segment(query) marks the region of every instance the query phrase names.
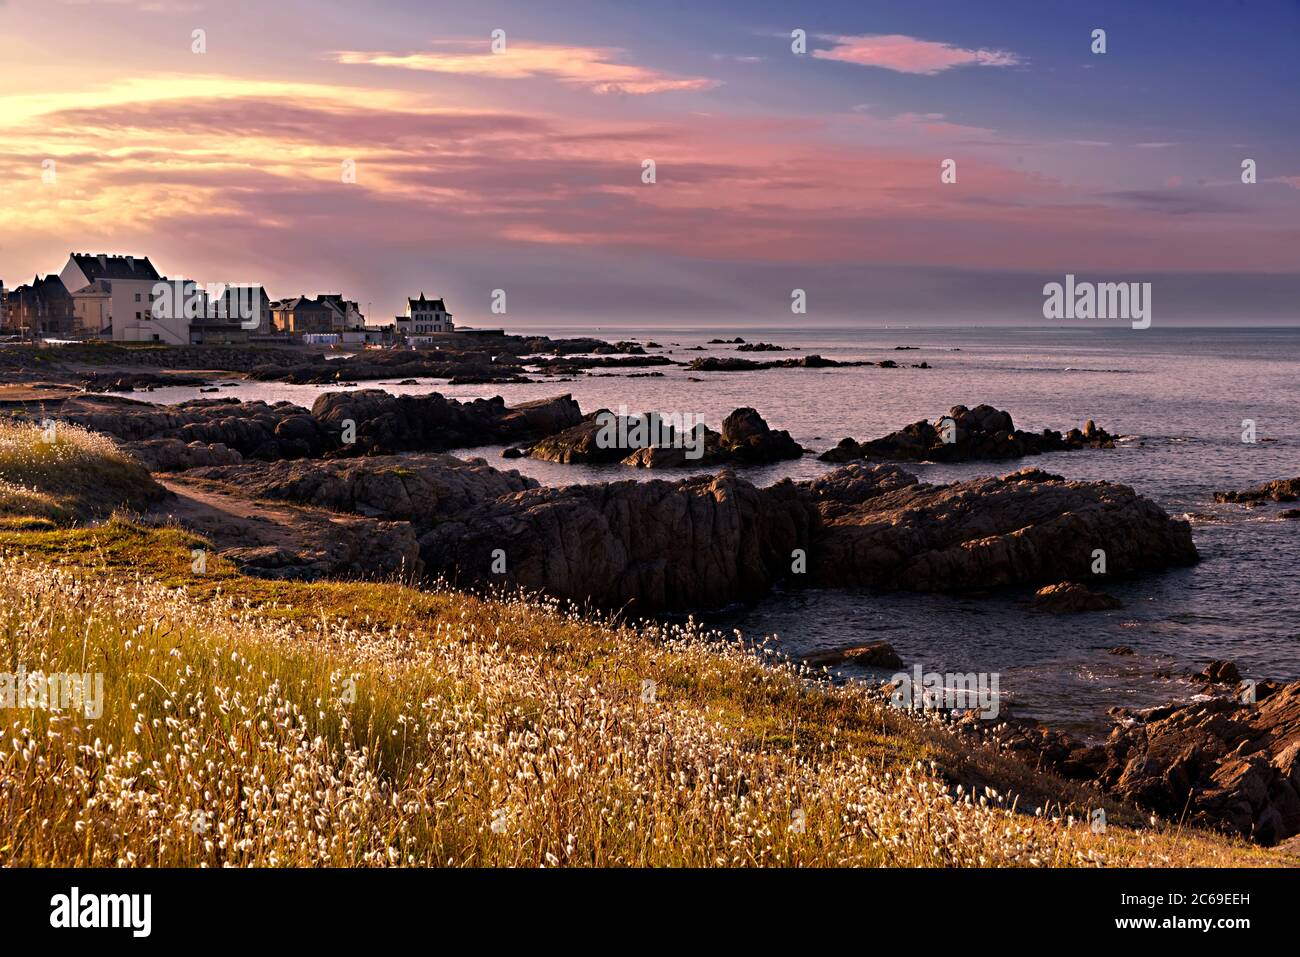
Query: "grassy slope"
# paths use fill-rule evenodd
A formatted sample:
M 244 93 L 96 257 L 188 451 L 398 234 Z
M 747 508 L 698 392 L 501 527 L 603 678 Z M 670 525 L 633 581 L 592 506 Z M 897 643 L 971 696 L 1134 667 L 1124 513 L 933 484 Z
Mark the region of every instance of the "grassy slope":
M 865 688 L 827 688 L 787 667 L 768 667 L 749 650 L 684 631 L 659 635 L 564 615 L 542 604 L 421 591 L 397 583 L 277 583 L 245 577 L 212 556 L 204 576 L 191 572 L 191 535 L 117 520 L 91 528 L 0 528 L 0 669 L 103 671 L 106 703 L 101 719 L 29 710 L 0 715 L 0 864 L 114 864 L 797 865 L 1271 864 L 1286 859 L 1227 839 L 1167 825 L 1130 830 L 1135 814 L 1108 803 L 1109 830 L 1098 836 L 1081 819 L 1098 798 L 884 708 Z M 1008 812 L 1006 795 L 954 796 L 945 781 L 1010 783 L 1019 808 L 1047 806 L 1040 816 Z M 656 701 L 641 701 L 642 680 L 657 682 Z
M 120 506 L 141 507 L 164 493 L 140 464 L 117 448 L 110 438 L 64 422 L 50 422 L 46 428 L 31 422 L 0 419 L 0 522 L 8 526 L 38 526 L 44 522 L 61 523 L 107 515 Z

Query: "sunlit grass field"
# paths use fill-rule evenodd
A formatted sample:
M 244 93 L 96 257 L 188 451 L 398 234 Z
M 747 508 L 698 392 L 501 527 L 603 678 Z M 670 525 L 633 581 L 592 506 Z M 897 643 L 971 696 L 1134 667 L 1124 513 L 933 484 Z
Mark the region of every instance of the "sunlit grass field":
M 236 866 L 881 866 L 1267 865 L 1285 859 L 1230 839 L 1159 823 L 1107 802 L 1109 828 L 1094 834 L 1086 817 L 1099 798 L 951 736 L 941 726 L 890 709 L 871 688 L 834 686 L 758 647 L 693 627 L 641 628 L 562 612 L 549 603 L 502 596 L 492 600 L 392 583 L 291 583 L 244 578 L 220 558 L 209 557 L 206 575 L 192 572 L 191 549 L 203 544 L 184 532 L 117 519 L 88 528 L 0 528 L 0 671 L 103 673 L 103 717 L 36 709 L 0 711 L 0 863 L 9 865 Z

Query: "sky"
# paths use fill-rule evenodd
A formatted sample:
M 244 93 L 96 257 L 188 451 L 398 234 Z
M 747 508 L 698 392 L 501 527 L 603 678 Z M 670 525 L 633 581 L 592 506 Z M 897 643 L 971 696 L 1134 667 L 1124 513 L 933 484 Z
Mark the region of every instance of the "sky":
M 1073 273 L 1079 280 L 1151 282 L 1155 323 L 1296 324 L 1300 316 L 1300 0 L 1170 0 L 1072 3 L 893 0 L 810 2 L 406 2 L 134 0 L 0 0 L 0 276 L 9 287 L 61 269 L 70 251 L 147 255 L 166 276 L 265 285 L 273 298 L 339 292 L 358 301 L 371 323 L 390 321 L 411 294 L 442 295 L 460 324 L 543 331 L 546 325 L 884 324 L 1042 323 L 1043 285 Z M 792 290 L 804 289 L 807 313 L 791 314 Z M 504 290 L 505 315 L 491 313 L 495 290 Z M 1255 182 L 1243 183 L 1243 161 L 1254 160 Z M 1105 30 L 1105 53 L 1094 52 L 1094 30 Z

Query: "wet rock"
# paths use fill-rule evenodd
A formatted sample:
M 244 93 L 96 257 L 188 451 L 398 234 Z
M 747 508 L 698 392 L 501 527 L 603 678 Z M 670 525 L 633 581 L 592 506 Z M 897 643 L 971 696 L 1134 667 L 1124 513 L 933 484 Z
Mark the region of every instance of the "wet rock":
M 1200 673 L 1192 675 L 1192 680 L 1201 682 L 1218 684 L 1227 683 L 1235 684 L 1241 681 L 1241 676 L 1235 662 L 1220 660 L 1215 660 L 1205 667 Z
M 1215 500 L 1219 502 L 1254 503 L 1267 501 L 1282 502 L 1290 502 L 1300 499 L 1300 477 L 1270 482 L 1249 489 L 1238 491 L 1219 491 L 1214 493 Z
M 1031 434 L 1014 428 L 1010 414 L 988 405 L 980 405 L 971 410 L 959 404 L 934 422 L 920 421 L 881 438 L 861 443 L 846 437 L 835 447 L 819 456 L 824 461 L 845 462 L 863 459 L 889 461 L 925 461 L 946 462 L 976 460 L 1005 460 L 1048 452 L 1093 448 L 1114 448 L 1114 437 L 1088 420 L 1083 431 L 1075 429 L 1064 434 L 1051 430 Z
M 641 468 L 704 468 L 725 465 L 754 465 L 800 457 L 804 451 L 785 431 L 772 430 L 757 411 L 750 407 L 732 411 L 723 424 L 723 432 L 717 433 L 698 422 L 692 432 L 684 434 L 654 413 L 637 414 L 620 417 L 602 409 L 578 425 L 537 442 L 527 453 L 532 457 L 565 464 L 611 464 L 616 462 Z
M 803 660 L 812 667 L 831 666 L 846 663 L 852 663 L 866 667 L 889 668 L 900 668 L 904 666 L 902 660 L 890 643 L 882 639 L 865 644 L 855 645 L 808 654 Z
M 1123 607 L 1123 602 L 1107 594 L 1091 590 L 1087 586 L 1073 582 L 1063 582 L 1058 584 L 1043 587 L 1036 592 L 1033 607 L 1039 610 L 1055 613 L 1075 613 L 1088 611 L 1117 609 Z
M 1119 656 L 1131 656 L 1135 655 L 1135 651 L 1131 646 L 1125 645 L 1118 645 L 1107 650 L 1107 653 Z
M 720 371 L 749 371 L 782 368 L 826 368 L 871 366 L 877 363 L 865 361 L 842 361 L 825 358 L 819 355 L 809 355 L 804 357 L 765 361 L 756 361 L 733 356 L 719 357 L 712 356 L 695 359 L 688 366 L 693 371 L 715 372 Z
M 722 423 L 721 444 L 729 460 L 747 464 L 761 464 L 802 457 L 804 449 L 792 439 L 788 432 L 772 430 L 758 412 L 752 408 L 741 408 L 733 411 Z

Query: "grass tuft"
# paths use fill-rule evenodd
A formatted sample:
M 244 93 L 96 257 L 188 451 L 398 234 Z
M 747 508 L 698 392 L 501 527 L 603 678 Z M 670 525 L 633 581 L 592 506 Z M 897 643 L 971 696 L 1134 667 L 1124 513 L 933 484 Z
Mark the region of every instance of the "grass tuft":
M 0 418 L 0 518 L 13 527 L 14 521 L 39 520 L 62 523 L 105 515 L 119 508 L 141 508 L 165 494 L 141 465 L 117 447 L 110 437 L 71 424 L 49 420 L 44 424 Z

